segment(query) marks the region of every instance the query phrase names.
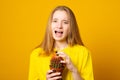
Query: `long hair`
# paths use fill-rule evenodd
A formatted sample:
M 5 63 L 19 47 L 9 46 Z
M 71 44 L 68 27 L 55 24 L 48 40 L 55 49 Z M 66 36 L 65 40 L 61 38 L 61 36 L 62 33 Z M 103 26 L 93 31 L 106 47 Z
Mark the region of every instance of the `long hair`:
M 65 11 L 66 11 L 66 14 L 67 12 L 69 19 L 70 17 L 70 31 L 67 37 L 67 41 L 68 45 L 72 46 L 76 44 L 83 45 L 83 43 L 80 36 L 77 21 L 76 23 L 76 19 L 74 15 L 74 14 L 71 9 L 65 6 L 59 6 L 55 8 L 52 12 L 49 18 L 46 30 L 44 38 L 42 42 L 38 47 L 44 48 L 43 49 L 45 54 L 48 55 L 52 52 L 53 52 L 54 46 L 54 40 L 52 35 L 51 24 L 54 12 L 58 10 Z

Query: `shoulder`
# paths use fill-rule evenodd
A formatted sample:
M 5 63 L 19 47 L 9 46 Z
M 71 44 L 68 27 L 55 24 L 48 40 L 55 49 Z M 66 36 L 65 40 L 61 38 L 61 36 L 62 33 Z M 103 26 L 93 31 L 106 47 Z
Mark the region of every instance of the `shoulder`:
M 89 55 L 90 52 L 88 48 L 82 45 L 79 45 L 77 44 L 73 46 L 72 49 L 73 50 L 77 53 L 82 55 L 85 56 Z
M 77 51 L 89 51 L 87 47 L 84 47 L 86 46 L 76 44 L 76 46 L 75 44 L 72 48 L 76 50 Z
M 31 57 L 37 57 L 44 52 L 42 48 L 34 48 L 36 49 L 32 50 L 31 55 Z
M 73 48 L 74 48 L 74 52 L 76 52 L 76 55 L 80 58 L 84 60 L 86 60 L 91 58 L 91 53 L 89 49 L 87 47 L 79 45 L 74 45 Z

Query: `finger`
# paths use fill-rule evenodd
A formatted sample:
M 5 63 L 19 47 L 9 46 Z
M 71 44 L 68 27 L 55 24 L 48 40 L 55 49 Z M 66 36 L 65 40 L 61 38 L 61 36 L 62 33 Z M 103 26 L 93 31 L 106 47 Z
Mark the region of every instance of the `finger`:
M 65 63 L 67 62 L 63 60 L 61 61 L 59 62 L 61 63 Z
M 57 52 L 57 54 L 61 54 L 61 55 L 66 53 L 62 52 Z
M 66 56 L 66 54 L 62 52 L 60 52 L 56 53 L 61 57 L 65 58 Z
M 60 72 L 53 72 L 46 74 L 52 77 L 53 76 L 57 76 L 61 74 Z
M 62 52 L 60 52 L 58 53 L 60 57 L 62 57 L 65 61 L 70 59 L 70 57 L 66 54 Z
M 62 76 L 58 76 L 51 78 L 51 80 L 57 80 L 62 78 Z
M 51 72 L 50 77 L 52 77 L 58 76 L 62 73 L 58 72 L 54 72 L 56 73 L 52 73 Z
M 46 75 L 47 79 L 53 80 L 57 80 L 52 78 L 60 76 L 60 73 L 56 72 L 57 73 L 52 73 L 47 75 L 47 77 Z
M 46 73 L 49 74 L 50 74 L 54 71 L 52 70 L 50 70 Z
M 51 76 L 49 75 L 54 71 L 50 70 L 49 70 L 46 75 L 47 80 L 49 80 Z

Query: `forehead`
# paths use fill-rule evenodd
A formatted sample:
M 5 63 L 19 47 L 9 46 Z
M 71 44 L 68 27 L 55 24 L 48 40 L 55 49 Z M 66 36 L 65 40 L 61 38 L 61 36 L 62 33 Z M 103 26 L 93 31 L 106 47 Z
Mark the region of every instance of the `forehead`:
M 53 20 L 54 18 L 65 19 L 69 19 L 68 13 L 66 11 L 62 10 L 58 10 L 54 12 L 53 15 Z

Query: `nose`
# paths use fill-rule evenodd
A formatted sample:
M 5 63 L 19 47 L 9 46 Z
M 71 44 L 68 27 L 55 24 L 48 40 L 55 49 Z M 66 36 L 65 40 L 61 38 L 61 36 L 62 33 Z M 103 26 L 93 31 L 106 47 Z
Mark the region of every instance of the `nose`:
M 62 22 L 59 22 L 57 25 L 57 27 L 61 29 L 62 27 Z

